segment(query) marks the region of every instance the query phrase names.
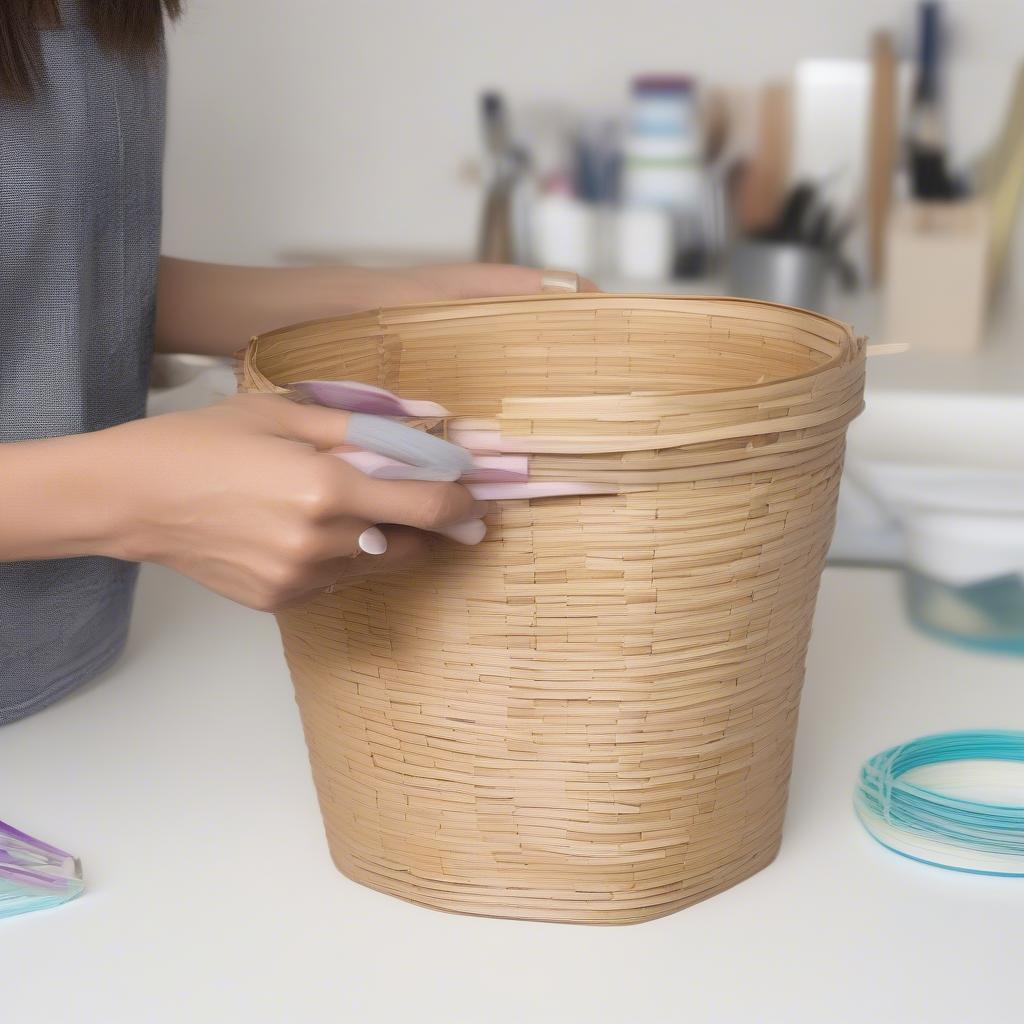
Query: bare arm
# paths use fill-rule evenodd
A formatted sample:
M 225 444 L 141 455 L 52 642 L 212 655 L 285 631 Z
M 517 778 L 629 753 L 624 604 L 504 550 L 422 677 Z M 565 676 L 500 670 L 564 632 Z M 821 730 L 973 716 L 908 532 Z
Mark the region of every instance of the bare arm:
M 157 351 L 229 356 L 244 346 L 252 336 L 287 324 L 352 311 L 357 294 L 364 294 L 371 298 L 379 290 L 375 272 L 352 268 L 319 267 L 281 268 L 241 267 L 162 257 L 160 263 L 155 338 Z
M 213 355 L 231 355 L 244 346 L 252 336 L 291 323 L 391 305 L 454 298 L 534 293 L 540 290 L 540 270 L 525 267 L 475 264 L 427 266 L 396 270 L 374 270 L 352 267 L 255 268 L 205 263 L 162 256 L 159 271 L 156 329 L 156 350 L 164 352 L 182 352 Z M 591 282 L 583 282 L 583 289 L 592 290 Z
M 103 555 L 165 564 L 246 605 L 271 609 L 306 597 L 327 584 L 403 566 L 424 550 L 426 530 L 476 544 L 451 529 L 480 518 L 485 510 L 458 484 L 376 481 L 323 452 L 345 441 L 348 415 L 271 396 L 239 396 L 203 410 L 153 417 L 82 435 L 0 444 L 0 561 Z M 541 273 L 527 268 L 479 265 L 426 267 L 392 272 L 345 268 L 257 269 L 205 264 L 167 258 L 161 261 L 156 338 L 162 350 L 227 355 L 242 347 L 250 336 L 289 322 L 410 301 L 537 292 Z M 366 559 L 359 538 L 382 523 L 386 551 Z
M 322 587 L 405 566 L 425 552 L 427 530 L 470 543 L 480 542 L 482 529 L 457 534 L 451 528 L 480 519 L 487 509 L 456 483 L 376 481 L 325 452 L 346 440 L 348 414 L 272 396 L 244 395 L 196 411 L 162 415 L 90 433 L 52 439 L 0 444 L 0 562 L 97 555 L 164 564 L 197 580 L 209 588 L 253 608 L 274 609 L 309 597 Z M 371 551 L 360 539 L 375 530 L 379 547 Z
M 99 433 L 0 444 L 0 561 L 70 557 L 107 552 L 107 545 L 114 532 L 111 495 L 105 494 L 96 460 L 102 456 L 102 447 L 96 444 Z

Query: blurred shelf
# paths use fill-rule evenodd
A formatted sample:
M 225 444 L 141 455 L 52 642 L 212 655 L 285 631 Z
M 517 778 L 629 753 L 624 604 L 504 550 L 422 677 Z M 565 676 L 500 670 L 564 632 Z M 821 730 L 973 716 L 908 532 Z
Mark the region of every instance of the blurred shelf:
M 1017 293 L 1004 295 L 991 316 L 985 344 L 979 352 L 966 355 L 943 355 L 915 351 L 871 360 L 868 376 L 868 391 L 904 391 L 913 393 L 1007 395 L 1024 399 L 1024 289 L 1018 288 Z M 280 252 L 281 262 L 289 265 L 338 263 L 379 268 L 431 263 L 472 261 L 472 255 L 466 252 L 408 251 L 373 249 L 296 249 Z M 880 294 L 873 290 L 846 293 L 834 288 L 827 293 L 822 312 L 852 324 L 860 332 L 876 342 L 900 341 L 883 337 Z M 593 275 L 604 290 L 618 292 L 725 295 L 727 282 L 720 276 L 658 282 L 626 280 L 599 272 Z
M 872 359 L 868 374 L 868 390 L 936 393 L 1009 395 L 1024 400 L 1024 299 L 1006 296 L 992 315 L 984 345 L 978 352 L 967 355 L 946 355 L 911 351 L 903 354 Z M 886 338 L 883 333 L 880 295 L 874 291 L 848 293 L 832 290 L 827 295 L 822 312 L 851 324 L 862 334 L 877 342 L 900 341 L 896 338 Z M 598 281 L 607 291 L 676 294 L 726 294 L 725 281 L 719 277 L 665 282 L 636 282 L 599 275 Z
M 868 390 L 965 395 L 1006 395 L 1024 400 L 1024 302 L 1007 295 L 993 312 L 986 333 L 985 343 L 979 351 L 966 355 L 948 355 L 915 351 L 871 360 L 868 375 Z M 826 312 L 852 324 L 862 333 L 879 342 L 896 342 L 901 339 L 885 337 L 881 321 L 881 303 L 877 292 L 835 296 Z

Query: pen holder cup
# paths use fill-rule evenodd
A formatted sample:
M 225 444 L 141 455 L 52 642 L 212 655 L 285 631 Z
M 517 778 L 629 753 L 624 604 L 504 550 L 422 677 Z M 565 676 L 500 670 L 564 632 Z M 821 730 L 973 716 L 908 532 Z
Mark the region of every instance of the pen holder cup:
M 730 255 L 728 270 L 729 286 L 734 294 L 813 310 L 821 307 L 827 266 L 826 255 L 822 249 L 803 244 L 749 240 L 736 243 Z
M 581 294 L 431 304 L 370 312 L 276 330 L 253 340 L 240 367 L 243 391 L 287 393 L 291 383 L 310 378 L 356 379 L 413 398 L 432 398 L 459 416 L 496 421 L 505 446 L 529 452 L 530 479 L 590 482 L 606 493 L 496 502 L 480 546 L 442 545 L 426 566 L 368 579 L 278 614 L 333 861 L 359 883 L 432 908 L 499 917 L 613 925 L 659 917 L 720 892 L 768 865 L 779 849 L 806 648 L 820 574 L 831 535 L 847 425 L 862 407 L 865 344 L 844 324 L 803 311 L 746 300 Z
M 886 341 L 910 344 L 914 351 L 965 355 L 981 347 L 989 289 L 990 220 L 987 205 L 982 199 L 951 202 L 906 202 L 895 208 L 890 216 L 886 246 L 884 319 Z

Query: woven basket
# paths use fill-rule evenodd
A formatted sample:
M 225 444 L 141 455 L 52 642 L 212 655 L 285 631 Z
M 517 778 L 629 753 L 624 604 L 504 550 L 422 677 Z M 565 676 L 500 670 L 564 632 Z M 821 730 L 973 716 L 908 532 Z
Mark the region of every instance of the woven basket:
M 253 339 L 242 366 L 242 385 L 251 392 L 281 391 L 301 379 L 358 379 L 412 398 L 431 398 L 463 416 L 498 418 L 503 437 L 522 439 L 534 479 L 602 481 L 615 493 L 498 503 L 479 548 L 448 545 L 430 566 L 362 583 L 278 615 L 304 726 L 331 853 L 340 870 L 356 881 L 423 905 L 457 912 L 566 922 L 633 923 L 664 915 L 724 890 L 769 864 L 779 847 L 806 649 L 819 578 L 831 535 L 847 425 L 862 407 L 865 345 L 845 324 L 808 312 L 747 300 L 585 294 L 407 306 L 289 327 Z

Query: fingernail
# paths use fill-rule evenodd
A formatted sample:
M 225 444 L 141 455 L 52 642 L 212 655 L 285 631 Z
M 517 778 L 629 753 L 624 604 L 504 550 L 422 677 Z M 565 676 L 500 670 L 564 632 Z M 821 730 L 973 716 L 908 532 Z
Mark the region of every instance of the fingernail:
M 436 531 L 444 536 L 459 543 L 467 545 L 478 545 L 486 535 L 487 529 L 485 523 L 480 519 L 473 519 Z
M 473 504 L 470 515 L 472 519 L 482 519 L 493 510 L 489 501 L 476 500 Z
M 360 549 L 367 554 L 376 555 L 381 555 L 387 551 L 388 545 L 385 535 L 376 527 L 370 527 L 360 535 L 357 542 Z

